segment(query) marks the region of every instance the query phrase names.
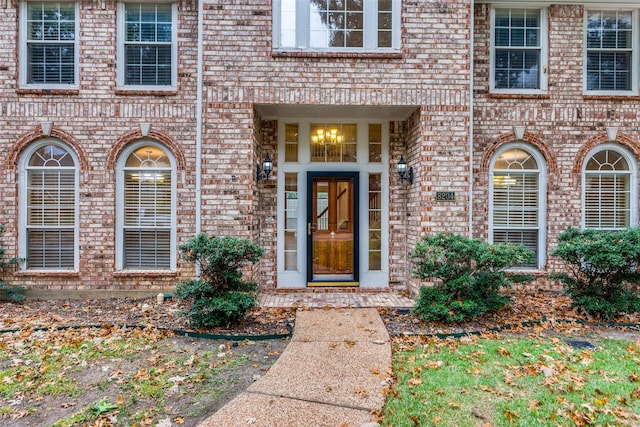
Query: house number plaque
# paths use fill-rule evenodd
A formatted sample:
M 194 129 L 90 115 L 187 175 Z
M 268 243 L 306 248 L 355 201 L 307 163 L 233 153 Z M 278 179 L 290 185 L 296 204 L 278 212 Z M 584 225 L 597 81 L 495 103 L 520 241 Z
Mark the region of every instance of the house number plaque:
M 436 201 L 455 201 L 455 192 L 436 192 Z

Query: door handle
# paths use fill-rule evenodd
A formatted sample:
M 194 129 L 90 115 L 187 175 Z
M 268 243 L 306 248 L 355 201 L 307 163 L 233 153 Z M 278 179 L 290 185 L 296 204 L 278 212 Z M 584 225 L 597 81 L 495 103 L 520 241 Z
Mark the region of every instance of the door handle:
M 309 236 L 311 236 L 312 227 L 311 223 L 308 223 L 307 231 Z

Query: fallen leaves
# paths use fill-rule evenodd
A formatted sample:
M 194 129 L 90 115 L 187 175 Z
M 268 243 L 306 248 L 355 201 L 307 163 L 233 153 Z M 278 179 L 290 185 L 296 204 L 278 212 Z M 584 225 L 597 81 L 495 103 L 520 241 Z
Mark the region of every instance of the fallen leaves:
M 462 425 L 477 425 L 479 419 L 486 424 L 534 425 L 539 424 L 588 426 L 596 425 L 640 426 L 640 383 L 638 347 L 615 341 L 606 343 L 601 341 L 593 349 L 581 350 L 568 345 L 561 335 L 533 335 L 525 338 L 521 335 L 459 340 L 451 339 L 426 339 L 420 342 L 411 336 L 405 343 L 395 342 L 397 380 L 393 390 L 387 393 L 389 402 L 404 398 L 424 402 L 423 412 L 414 419 L 415 425 L 442 424 L 442 420 L 455 419 Z M 399 413 L 398 407 L 394 406 L 393 413 Z M 384 419 L 393 426 L 393 420 Z
M 508 409 L 504 411 L 504 417 L 508 420 L 510 424 L 514 424 L 519 417 L 520 419 L 520 415 L 517 411 Z
M 412 387 L 422 384 L 422 379 L 420 378 L 410 378 L 408 382 L 409 386 Z

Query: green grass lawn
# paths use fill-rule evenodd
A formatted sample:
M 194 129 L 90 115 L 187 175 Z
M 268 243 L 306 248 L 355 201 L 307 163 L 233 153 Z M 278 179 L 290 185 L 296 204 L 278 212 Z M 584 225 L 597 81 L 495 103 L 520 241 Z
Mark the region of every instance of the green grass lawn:
M 541 336 L 527 337 L 495 337 L 455 339 L 432 339 L 424 343 L 417 339 L 408 338 L 396 343 L 394 351 L 394 371 L 397 377 L 396 383 L 389 391 L 388 399 L 383 411 L 383 425 L 396 427 L 429 425 L 446 426 L 591 426 L 640 426 L 640 341 L 592 339 L 595 349 L 574 348 L 559 336 Z

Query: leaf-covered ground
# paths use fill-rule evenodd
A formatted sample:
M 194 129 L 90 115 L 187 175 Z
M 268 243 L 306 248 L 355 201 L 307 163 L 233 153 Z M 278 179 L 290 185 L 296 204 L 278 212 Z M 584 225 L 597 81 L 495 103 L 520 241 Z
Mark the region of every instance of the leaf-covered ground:
M 395 336 L 413 334 L 459 334 L 496 329 L 508 328 L 513 331 L 539 329 L 570 330 L 583 324 L 590 330 L 594 324 L 600 323 L 598 320 L 585 314 L 578 307 L 573 307 L 571 299 L 561 292 L 549 291 L 543 291 L 513 290 L 512 296 L 513 303 L 498 313 L 488 313 L 477 319 L 454 324 L 425 323 L 407 311 L 399 312 L 392 310 L 379 310 L 390 334 Z M 640 313 L 622 315 L 613 320 L 620 324 L 640 324 Z
M 23 304 L 0 303 L 0 381 L 0 425 L 21 427 L 42 426 L 195 426 L 265 373 L 286 347 L 288 339 L 275 339 L 254 341 L 193 338 L 175 335 L 173 329 L 189 330 L 188 321 L 178 313 L 185 308 L 182 304 L 170 301 L 158 306 L 153 299 L 87 301 L 28 301 Z M 294 310 L 255 310 L 240 326 L 197 331 L 211 335 L 271 335 L 288 333 L 295 316 Z
M 179 313 L 186 308 L 182 303 L 170 300 L 159 306 L 154 299 L 139 299 L 28 301 L 23 304 L 0 303 L 0 386 L 0 426 L 113 426 L 176 425 L 195 426 L 266 372 L 289 342 L 281 339 L 261 341 L 215 340 L 175 336 L 170 332 L 174 329 L 189 330 L 188 320 Z M 633 339 L 639 336 L 636 328 L 601 328 L 564 321 L 593 322 L 571 306 L 570 299 L 558 293 L 540 291 L 532 293 L 514 291 L 514 302 L 508 309 L 463 324 L 451 325 L 426 324 L 405 311 L 379 310 L 396 345 L 414 342 L 411 334 L 465 333 L 510 326 L 510 333 L 525 335 L 545 333 L 564 338 L 568 336 L 589 339 L 594 336 Z M 210 334 L 239 335 L 268 335 L 288 333 L 295 320 L 295 308 L 285 309 L 261 309 L 251 312 L 243 325 L 199 331 Z M 622 322 L 637 323 L 640 319 L 635 315 L 615 319 Z M 511 414 L 515 426 L 519 423 L 516 414 Z
M 180 314 L 189 307 L 183 302 L 168 300 L 158 305 L 155 298 L 137 299 L 122 298 L 120 299 L 86 300 L 66 300 L 28 301 L 22 304 L 1 303 L 0 320 L 0 330 L 82 325 L 132 325 L 183 330 L 191 330 L 187 317 Z M 249 313 L 244 323 L 228 328 L 217 328 L 204 331 L 213 334 L 250 335 L 285 334 L 290 331 L 287 325 L 291 325 L 295 316 L 295 309 L 258 309 Z

